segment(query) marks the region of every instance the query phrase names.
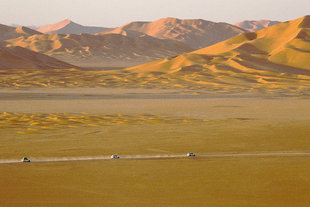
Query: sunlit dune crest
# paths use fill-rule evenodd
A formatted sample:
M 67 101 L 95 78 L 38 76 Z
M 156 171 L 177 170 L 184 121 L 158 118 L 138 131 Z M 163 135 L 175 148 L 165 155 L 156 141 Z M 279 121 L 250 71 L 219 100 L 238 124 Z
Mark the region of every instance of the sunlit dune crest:
M 109 33 L 123 34 L 125 33 L 129 35 L 133 34 L 133 32 L 137 32 L 144 33 L 151 36 L 162 39 L 170 39 L 177 40 L 193 48 L 197 49 L 208 46 L 227 39 L 237 35 L 246 31 L 236 26 L 225 23 L 217 23 L 200 19 L 195 19 L 183 20 L 175 18 L 165 18 L 152 22 L 133 22 L 106 32 L 101 34 L 111 34 Z

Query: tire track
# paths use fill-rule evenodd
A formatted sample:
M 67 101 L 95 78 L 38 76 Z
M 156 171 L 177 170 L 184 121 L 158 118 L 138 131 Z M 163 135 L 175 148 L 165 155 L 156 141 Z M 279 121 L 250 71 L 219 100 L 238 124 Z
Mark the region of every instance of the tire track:
M 269 153 L 265 152 L 263 153 L 232 153 L 230 154 L 226 153 L 210 154 L 206 154 L 196 155 L 197 158 L 223 158 L 246 157 L 297 157 L 310 156 L 310 152 L 271 152 Z M 92 157 L 71 157 L 49 158 L 31 158 L 30 157 L 31 163 L 36 163 L 57 162 L 63 162 L 84 161 L 107 160 L 116 160 L 118 159 L 114 159 L 109 156 L 94 156 Z M 169 159 L 186 158 L 187 156 L 186 154 L 182 155 L 178 154 L 180 155 L 134 155 L 120 156 L 121 161 L 122 160 L 151 159 Z M 0 164 L 7 164 L 22 163 L 21 160 L 13 159 L 0 159 Z

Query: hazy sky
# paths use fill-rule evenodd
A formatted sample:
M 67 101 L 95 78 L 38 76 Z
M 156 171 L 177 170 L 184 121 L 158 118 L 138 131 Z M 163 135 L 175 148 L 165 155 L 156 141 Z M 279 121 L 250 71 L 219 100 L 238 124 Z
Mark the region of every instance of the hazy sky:
M 284 21 L 301 17 L 306 15 L 310 15 L 310 0 L 0 0 L 0 23 L 5 24 L 38 25 L 42 25 L 54 23 L 64 19 L 70 19 L 77 23 L 88 25 L 112 27 L 119 26 L 132 21 L 151 21 L 165 17 L 190 18 L 198 18 L 218 22 L 223 22 L 234 23 L 245 20 L 267 19 Z

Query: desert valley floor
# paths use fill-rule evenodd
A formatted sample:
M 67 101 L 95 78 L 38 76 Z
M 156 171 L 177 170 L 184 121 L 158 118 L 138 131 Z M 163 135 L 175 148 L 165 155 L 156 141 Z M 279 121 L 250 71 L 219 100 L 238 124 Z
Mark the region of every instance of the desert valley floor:
M 310 187 L 310 155 L 277 156 L 211 157 L 198 157 L 207 154 L 278 153 L 310 152 L 309 106 L 310 99 L 306 97 L 258 96 L 241 95 L 222 96 L 191 94 L 183 93 L 177 90 L 152 89 L 48 88 L 26 89 L 1 89 L 0 139 L 0 153 L 1 161 L 19 159 L 26 156 L 31 159 L 75 157 L 88 157 L 119 155 L 121 160 L 107 160 L 0 164 L 0 206 L 97 206 L 101 204 L 108 206 L 147 206 L 151 203 L 155 206 L 230 206 L 234 207 L 259 206 L 306 207 L 310 201 L 308 194 Z M 193 158 L 157 159 L 122 159 L 122 156 L 139 155 L 184 155 L 189 152 L 195 152 L 198 156 Z

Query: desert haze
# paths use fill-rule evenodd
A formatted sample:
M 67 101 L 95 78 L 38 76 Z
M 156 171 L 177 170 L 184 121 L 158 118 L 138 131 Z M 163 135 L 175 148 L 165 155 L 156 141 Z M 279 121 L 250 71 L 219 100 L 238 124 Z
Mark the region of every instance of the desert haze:
M 24 27 L 0 26 L 0 206 L 157 206 L 270 207 L 307 207 L 310 202 L 310 141 L 309 137 L 310 71 L 310 15 L 286 22 L 258 21 L 247 21 L 234 25 L 197 19 L 164 18 L 151 22 L 132 22 L 120 27 L 112 28 L 83 26 L 68 20 L 51 25 L 40 27 L 37 31 Z

